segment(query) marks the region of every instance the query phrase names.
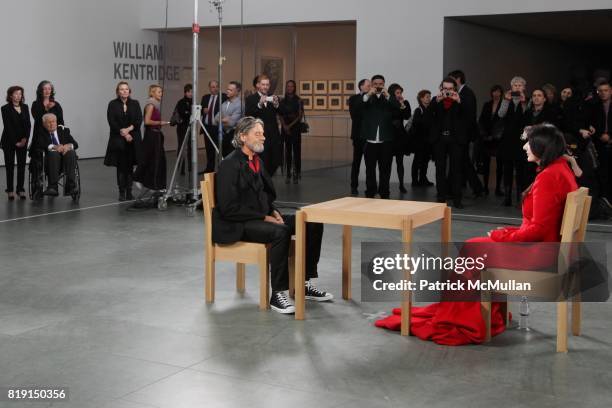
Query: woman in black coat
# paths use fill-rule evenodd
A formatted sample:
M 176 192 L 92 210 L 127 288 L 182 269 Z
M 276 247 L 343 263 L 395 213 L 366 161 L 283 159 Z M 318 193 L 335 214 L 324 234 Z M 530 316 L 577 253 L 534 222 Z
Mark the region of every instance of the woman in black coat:
M 44 80 L 38 84 L 36 92 L 36 99 L 33 103 L 31 109 L 32 116 L 34 120 L 34 124 L 32 138 L 32 142 L 30 145 L 30 157 L 35 146 L 38 146 L 38 140 L 42 133 L 44 137 L 47 133 L 43 125 L 42 116 L 47 113 L 52 113 L 56 115 L 58 125 L 64 125 L 63 110 L 60 104 L 55 99 L 55 90 L 53 85 L 50 81 Z
M 484 187 L 485 196 L 489 194 L 489 187 L 490 165 L 492 156 L 496 156 L 500 139 L 501 139 L 503 131 L 503 122 L 498 114 L 504 94 L 503 88 L 499 85 L 494 85 L 490 91 L 491 100 L 484 104 L 479 119 L 479 126 L 482 138 L 477 154 L 479 166 L 483 175 Z M 496 179 L 495 196 L 504 196 L 501 188 L 502 184 L 503 169 L 499 158 L 496 159 Z
M 107 166 L 113 166 L 117 168 L 117 181 L 119 192 L 119 201 L 132 200 L 132 183 L 133 169 L 136 164 L 136 144 L 140 142 L 141 138 L 140 129 L 143 119 L 139 102 L 130 98 L 131 91 L 127 82 L 122 81 L 117 85 L 116 90 L 117 98 L 109 102 L 107 110 L 107 118 L 110 129 L 110 133 L 104 163 Z
M 15 155 L 17 158 L 17 193 L 22 200 L 26 198 L 24 187 L 27 147 L 31 128 L 31 124 L 28 107 L 24 102 L 24 91 L 22 87 L 18 86 L 13 86 L 8 88 L 6 98 L 7 104 L 1 107 L 1 111 L 3 123 L 3 130 L 0 145 L 4 153 L 7 183 L 6 191 L 8 195 L 8 200 L 14 200 L 16 196 L 14 190 L 14 175 Z
M 412 176 L 412 187 L 427 187 L 435 185 L 427 179 L 427 172 L 429 161 L 432 160 L 432 147 L 429 141 L 429 135 L 430 131 L 425 119 L 425 113 L 431 102 L 431 92 L 428 90 L 421 90 L 417 95 L 417 101 L 419 106 L 415 109 L 412 118 L 412 122 L 408 135 L 414 154 L 411 172 Z
M 399 189 L 401 193 L 406 193 L 407 191 L 404 185 L 404 155 L 409 155 L 411 150 L 407 133 L 404 126 L 404 120 L 409 120 L 412 114 L 410 104 L 403 98 L 403 88 L 398 84 L 394 83 L 389 86 L 388 92 L 390 96 L 390 101 L 394 104 L 397 109 L 394 109 L 392 117 L 392 123 L 394 127 L 395 133 L 393 152 L 395 159 L 399 185 Z

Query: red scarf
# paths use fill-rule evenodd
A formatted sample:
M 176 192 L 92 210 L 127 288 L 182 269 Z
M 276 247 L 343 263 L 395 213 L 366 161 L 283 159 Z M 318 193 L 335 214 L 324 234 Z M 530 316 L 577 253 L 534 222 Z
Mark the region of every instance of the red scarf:
M 249 168 L 256 174 L 260 172 L 260 160 L 258 156 L 259 155 L 253 155 L 253 159 L 248 161 Z
M 451 98 L 447 98 L 449 97 L 443 99 L 443 106 L 445 110 L 449 110 L 453 104 L 454 102 L 455 101 Z

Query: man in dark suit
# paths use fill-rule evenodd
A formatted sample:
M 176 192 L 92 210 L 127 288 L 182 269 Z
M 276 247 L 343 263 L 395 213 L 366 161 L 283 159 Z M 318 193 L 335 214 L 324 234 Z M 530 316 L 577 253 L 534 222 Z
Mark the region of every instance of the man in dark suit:
M 204 95 L 201 100 L 202 112 L 202 119 L 206 130 L 217 146 L 219 138 L 219 131 L 218 126 L 215 126 L 214 121 L 215 116 L 218 114 L 221 103 L 225 102 L 227 98 L 225 94 L 221 94 L 221 101 L 219 101 L 219 82 L 212 80 L 208 82 L 209 94 Z M 205 172 L 213 172 L 215 167 L 215 155 L 216 151 L 208 137 L 204 137 L 207 161 Z M 221 149 L 220 144 L 217 148 Z
M 454 70 L 446 76 L 454 79 L 457 85 L 459 96 L 466 115 L 466 119 L 468 122 L 468 142 L 465 146 L 463 153 L 463 157 L 464 175 L 473 192 L 475 197 L 483 196 L 484 188 L 478 176 L 473 163 L 470 157 L 470 142 L 477 143 L 480 136 L 477 118 L 477 100 L 474 92 L 466 83 L 465 73 L 460 70 Z
M 72 195 L 77 187 L 75 180 L 75 170 L 77 161 L 77 157 L 75 151 L 78 147 L 76 140 L 72 137 L 68 128 L 62 127 L 58 128 L 57 123 L 57 117 L 51 113 L 43 115 L 42 119 L 43 125 L 46 130 L 46 136 L 41 135 L 38 141 L 37 149 L 42 152 L 46 152 L 45 157 L 47 169 L 48 187 L 42 194 L 52 196 L 58 196 L 58 186 L 59 176 L 62 169 L 66 177 L 65 195 Z
M 221 162 L 216 176 L 215 189 L 216 205 L 213 212 L 212 239 L 215 243 L 226 244 L 242 241 L 270 244 L 269 256 L 272 292 L 270 302 L 271 308 L 280 313 L 294 313 L 295 309 L 287 294 L 289 282 L 288 257 L 291 237 L 295 232 L 295 215 L 281 215 L 274 204 L 276 193 L 271 179 L 266 170 L 265 165 L 258 155 L 264 151 L 264 124 L 262 120 L 248 116 L 241 119 L 236 125 L 232 144 L 236 149 Z M 306 299 L 324 301 L 332 299 L 332 295 L 316 288 L 309 279 L 317 277 L 317 267 L 321 249 L 323 225 L 318 223 L 307 223 L 306 228 Z
M 598 154 L 599 164 L 599 179 L 601 187 L 601 196 L 606 199 L 608 206 L 612 198 L 612 185 L 612 165 L 611 167 L 612 155 L 612 90 L 609 82 L 601 82 L 597 88 L 598 98 L 592 102 L 591 106 L 590 119 L 591 125 L 595 131 L 591 136 Z
M 369 92 L 362 96 L 362 120 L 360 134 L 364 143 L 364 153 L 366 168 L 366 197 L 372 198 L 378 193 L 382 199 L 388 199 L 390 194 L 389 189 L 389 184 L 393 154 L 393 143 L 395 136 L 395 129 L 391 121 L 399 108 L 399 104 L 388 93 L 385 88 L 385 78 L 381 75 L 374 75 L 371 80 L 371 87 Z M 379 171 L 379 181 L 376 180 L 376 167 Z
M 463 180 L 462 175 L 464 167 L 462 162 L 464 149 L 469 140 L 468 133 L 469 120 L 456 87 L 455 81 L 448 76 L 443 81 L 440 87 L 440 92 L 432 101 L 425 113 L 425 119 L 430 129 L 430 136 L 429 140 L 432 145 L 436 169 L 437 202 L 446 202 L 449 194 L 449 178 L 454 208 L 462 208 L 462 188 Z M 447 159 L 450 163 L 447 169 Z
M 362 105 L 363 95 L 368 93 L 370 89 L 370 79 L 361 79 L 358 85 L 359 89 L 359 93 L 350 97 L 348 102 L 352 125 L 350 138 L 351 138 L 353 145 L 353 157 L 351 169 L 351 194 L 355 196 L 358 195 L 358 182 L 361 163 L 364 152 L 364 142 L 360 134 L 361 130 L 362 112 Z
M 273 176 L 282 162 L 282 142 L 277 119 L 277 115 L 279 107 L 279 98 L 275 95 L 268 95 L 270 87 L 270 80 L 267 75 L 262 74 L 257 77 L 257 92 L 249 96 L 245 101 L 245 115 L 255 117 L 262 120 L 264 124 L 265 138 L 265 151 L 263 155 L 263 160 L 270 176 Z

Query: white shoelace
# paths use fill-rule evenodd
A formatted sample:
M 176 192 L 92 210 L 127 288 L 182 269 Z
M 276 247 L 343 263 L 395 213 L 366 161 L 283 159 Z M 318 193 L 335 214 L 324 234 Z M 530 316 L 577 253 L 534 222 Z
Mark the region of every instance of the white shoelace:
M 287 296 L 285 292 L 278 292 L 277 294 L 277 298 L 279 302 L 282 307 L 287 307 L 292 306 L 292 305 Z

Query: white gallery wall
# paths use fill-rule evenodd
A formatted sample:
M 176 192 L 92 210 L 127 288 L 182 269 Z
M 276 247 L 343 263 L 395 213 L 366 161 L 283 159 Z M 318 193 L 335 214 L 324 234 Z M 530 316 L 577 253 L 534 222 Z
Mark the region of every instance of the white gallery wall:
M 12 85 L 20 85 L 25 89 L 26 103 L 30 106 L 35 97 L 35 89 L 40 80 L 47 79 L 54 83 L 57 93 L 56 98 L 63 107 L 66 125 L 70 127 L 80 144 L 79 157 L 98 157 L 104 155 L 108 136 L 108 126 L 106 120 L 106 107 L 109 100 L 113 98 L 116 82 L 114 64 L 130 63 L 148 65 L 158 65 L 154 60 L 136 59 L 135 44 L 158 45 L 158 32 L 141 29 L 138 17 L 144 7 L 141 0 L 52 0 L 20 0 L 0 2 L 0 46 L 3 56 L 0 66 L 0 89 L 3 104 L 7 88 Z M 113 41 L 132 43 L 132 57 L 115 58 Z M 136 97 L 142 101 L 146 85 L 153 81 L 134 80 L 130 82 Z

